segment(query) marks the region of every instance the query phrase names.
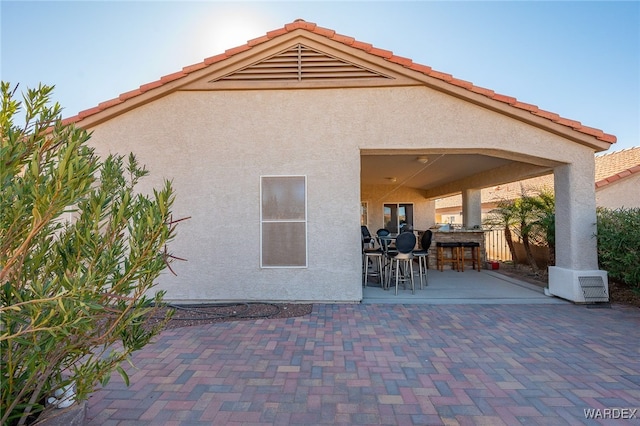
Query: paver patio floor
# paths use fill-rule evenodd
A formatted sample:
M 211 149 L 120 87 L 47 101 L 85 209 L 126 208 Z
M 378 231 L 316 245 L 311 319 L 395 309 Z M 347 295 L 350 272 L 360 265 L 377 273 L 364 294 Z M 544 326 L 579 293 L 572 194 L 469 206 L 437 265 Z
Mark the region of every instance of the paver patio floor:
M 227 322 L 165 331 L 152 343 L 134 355 L 135 369 L 128 367 L 132 386 L 126 387 L 116 373 L 106 387 L 94 393 L 88 401 L 88 425 L 352 425 L 356 424 L 415 425 L 519 425 L 640 424 L 640 309 L 617 306 L 597 309 L 568 304 L 472 305 L 315 304 L 311 315 L 294 318 Z M 585 410 L 600 410 L 591 412 L 603 416 L 625 415 L 633 419 L 585 419 Z

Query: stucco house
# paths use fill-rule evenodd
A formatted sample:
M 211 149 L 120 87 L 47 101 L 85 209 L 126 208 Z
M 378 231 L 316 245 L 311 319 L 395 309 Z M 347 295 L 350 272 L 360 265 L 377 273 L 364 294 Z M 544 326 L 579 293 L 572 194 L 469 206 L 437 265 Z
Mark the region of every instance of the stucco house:
M 435 199 L 462 192 L 465 223 L 470 227 L 481 223 L 481 189 L 553 172 L 557 204 L 558 262 L 549 275 L 551 293 L 580 302 L 582 282 L 595 283 L 606 290 L 607 272 L 598 270 L 595 239 L 594 153 L 608 150 L 615 136 L 482 87 L 309 22 L 297 20 L 254 40 L 141 86 L 66 120 L 94 132 L 90 141 L 100 155 L 134 152 L 152 173 L 145 185 L 158 186 L 164 178 L 172 179 L 177 195 L 174 216 L 192 218 L 180 224 L 172 252 L 189 260 L 173 264 L 177 276 L 165 274 L 158 285 L 167 291 L 166 299 L 183 303 L 238 300 L 358 302 L 362 299 L 360 221 L 374 229 L 384 226 L 387 219 L 399 225 L 401 214 L 416 229 L 426 229 L 435 223 Z
M 640 147 L 632 147 L 624 150 L 610 152 L 595 156 L 595 176 L 596 206 L 612 209 L 625 208 L 640 208 Z M 490 187 L 482 189 L 481 194 L 483 216 L 496 207 L 499 201 L 519 198 L 523 190 L 532 193 L 541 190 L 548 190 L 553 191 L 554 185 L 553 174 L 542 176 Z M 460 194 L 436 200 L 436 221 L 440 223 L 447 223 L 462 224 L 462 198 Z

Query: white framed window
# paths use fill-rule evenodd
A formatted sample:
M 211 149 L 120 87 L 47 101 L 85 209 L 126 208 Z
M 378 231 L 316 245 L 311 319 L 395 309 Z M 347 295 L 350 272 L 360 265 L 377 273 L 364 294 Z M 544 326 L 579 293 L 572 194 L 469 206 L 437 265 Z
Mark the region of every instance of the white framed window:
M 307 199 L 306 176 L 290 175 L 281 176 L 261 176 L 260 185 L 261 204 L 260 209 L 261 238 L 260 247 L 260 268 L 307 268 Z

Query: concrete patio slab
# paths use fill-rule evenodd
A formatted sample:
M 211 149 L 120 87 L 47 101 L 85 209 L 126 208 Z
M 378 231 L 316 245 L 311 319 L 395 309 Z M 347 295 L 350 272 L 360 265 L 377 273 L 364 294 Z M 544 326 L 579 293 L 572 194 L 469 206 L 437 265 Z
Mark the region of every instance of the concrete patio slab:
M 363 289 L 363 304 L 377 303 L 442 304 L 541 304 L 549 304 L 570 303 L 562 299 L 545 295 L 543 287 L 508 277 L 497 272 L 486 270 L 479 272 L 472 270 L 457 272 L 453 270 L 445 270 L 441 272 L 436 270 L 428 270 L 428 285 L 420 290 L 418 274 L 415 275 L 416 287 L 415 295 L 411 293 L 408 285 L 406 290 L 399 284 L 397 297 L 395 293 L 395 284 L 387 291 L 383 290 L 375 278 L 369 279 L 374 282 Z

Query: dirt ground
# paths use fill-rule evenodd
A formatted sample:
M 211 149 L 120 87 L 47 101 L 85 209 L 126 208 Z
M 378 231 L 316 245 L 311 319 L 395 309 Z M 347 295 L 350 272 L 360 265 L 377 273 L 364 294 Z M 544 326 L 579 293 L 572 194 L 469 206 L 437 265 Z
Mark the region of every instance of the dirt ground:
M 172 309 L 174 313 L 172 318 L 167 325 L 165 329 L 173 329 L 182 327 L 220 322 L 254 319 L 287 318 L 307 315 L 312 311 L 313 304 L 281 303 L 245 302 L 247 303 L 207 304 L 191 306 L 173 306 L 165 309 Z M 640 308 L 640 294 L 634 292 L 628 287 L 610 280 L 609 284 L 610 302 L 614 304 L 622 304 Z M 542 287 L 547 287 L 547 274 L 534 275 L 529 268 L 520 266 L 516 267 L 506 264 L 501 264 L 500 269 L 495 271 Z
M 184 306 L 170 306 L 165 309 L 173 309 L 173 314 L 165 329 L 173 329 L 183 327 L 221 322 L 246 320 L 278 318 L 286 318 L 303 316 L 311 313 L 313 304 L 279 303 L 247 302 L 245 303 L 236 303 L 208 304 Z M 164 316 L 163 311 L 160 316 Z
M 632 291 L 630 287 L 610 279 L 608 284 L 609 286 L 609 293 L 610 303 L 632 306 L 640 308 L 640 293 Z M 520 279 L 529 283 L 546 287 L 548 282 L 546 273 L 536 275 L 532 273 L 530 268 L 522 265 L 514 266 L 507 264 L 500 264 L 500 269 L 496 271 L 511 277 Z

